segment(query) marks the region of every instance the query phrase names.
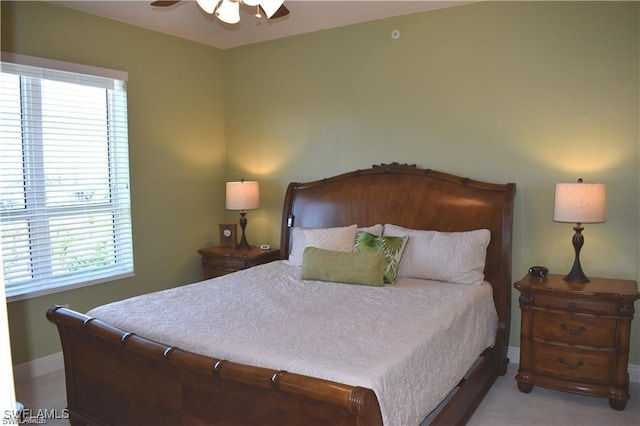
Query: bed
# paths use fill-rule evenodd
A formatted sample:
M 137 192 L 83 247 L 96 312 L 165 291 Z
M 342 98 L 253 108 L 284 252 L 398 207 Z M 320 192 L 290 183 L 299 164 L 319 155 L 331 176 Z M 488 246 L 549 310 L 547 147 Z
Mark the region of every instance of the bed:
M 244 320 L 225 316 L 217 324 L 197 324 L 201 318 L 194 307 L 196 323 L 176 329 L 171 337 L 157 338 L 153 321 L 146 332 L 133 332 L 102 315 L 108 308 L 98 309 L 87 315 L 54 305 L 47 312 L 47 317 L 58 326 L 64 354 L 68 407 L 71 424 L 224 424 L 228 425 L 265 424 L 316 424 L 373 425 L 394 424 L 386 404 L 387 394 L 376 395 L 375 384 L 363 386 L 355 368 L 354 382 L 333 379 L 332 375 L 299 373 L 317 371 L 285 363 L 287 369 L 271 359 L 253 362 L 241 352 L 229 352 L 224 345 L 207 349 L 191 348 L 184 337 L 209 327 L 214 329 L 236 324 L 240 330 Z M 471 369 L 459 372 L 461 378 L 429 421 L 433 424 L 465 424 L 497 377 L 506 372 L 510 314 L 512 216 L 515 185 L 486 183 L 414 166 L 392 163 L 355 171 L 313 182 L 289 184 L 285 197 L 282 222 L 281 259 L 291 260 L 291 252 L 296 250 L 294 235 L 302 229 L 320 229 L 389 224 L 414 232 L 468 233 L 486 229 L 490 234 L 482 271 L 484 284 L 464 287 L 485 288 L 494 305 L 496 316 L 495 333 L 487 347 L 479 351 Z M 274 270 L 290 274 L 298 266 L 280 261 L 225 277 L 184 287 L 202 288 L 213 284 L 221 292 L 250 281 L 251 275 L 263 276 L 266 284 Z M 336 288 L 338 300 L 347 302 L 350 292 L 363 291 L 383 298 L 383 291 L 399 293 L 393 286 L 371 287 L 330 283 L 320 289 Z M 165 301 L 174 300 L 181 288 L 176 288 L 166 300 L 153 295 L 145 296 L 164 312 L 156 323 L 183 323 L 175 314 L 175 304 Z M 267 353 L 280 351 L 291 340 L 277 332 Z M 345 346 L 362 344 L 358 336 L 345 333 Z M 395 287 L 413 286 L 416 279 L 402 278 Z M 288 313 L 296 310 L 295 305 L 286 308 Z M 250 293 L 260 289 L 247 285 Z M 306 294 L 297 303 L 302 307 Z M 162 343 L 171 340 L 180 344 Z

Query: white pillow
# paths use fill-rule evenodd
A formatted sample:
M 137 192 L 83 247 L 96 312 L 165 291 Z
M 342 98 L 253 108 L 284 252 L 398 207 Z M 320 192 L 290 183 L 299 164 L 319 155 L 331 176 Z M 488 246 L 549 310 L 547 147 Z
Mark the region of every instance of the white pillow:
M 305 247 L 306 248 L 304 232 L 303 228 L 299 227 L 295 227 L 292 229 L 291 248 L 289 256 L 287 263 L 293 266 L 302 266 L 302 260 Z
M 487 247 L 490 241 L 490 230 L 482 229 L 464 232 L 446 232 L 415 230 L 405 228 L 394 225 L 386 224 L 384 227 L 383 236 L 410 236 L 400 263 L 398 276 L 436 280 L 464 284 L 481 284 L 484 280 L 484 270 Z
M 288 263 L 293 266 L 302 266 L 304 249 L 309 246 L 328 250 L 348 252 L 352 251 L 357 229 L 357 224 L 345 227 L 327 228 L 316 229 L 295 227 L 292 231 L 293 235 L 292 248 L 289 256 Z
M 364 231 L 377 236 L 381 236 L 383 231 L 383 225 L 381 224 L 378 224 L 367 227 L 362 227 L 357 229 L 357 231 Z

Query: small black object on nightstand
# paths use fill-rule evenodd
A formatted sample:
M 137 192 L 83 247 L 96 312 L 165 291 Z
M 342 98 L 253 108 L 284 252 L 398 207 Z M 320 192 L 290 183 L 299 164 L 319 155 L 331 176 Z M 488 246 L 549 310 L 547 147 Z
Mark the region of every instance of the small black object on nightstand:
M 533 276 L 534 277 L 538 277 L 543 278 L 547 276 L 549 272 L 548 268 L 547 268 L 543 266 L 533 266 L 529 268 L 529 275 Z

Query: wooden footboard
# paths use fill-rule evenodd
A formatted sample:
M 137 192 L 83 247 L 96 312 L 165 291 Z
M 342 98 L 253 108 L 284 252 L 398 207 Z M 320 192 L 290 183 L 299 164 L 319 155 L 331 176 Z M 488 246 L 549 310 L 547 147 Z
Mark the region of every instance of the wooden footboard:
M 139 424 L 170 425 L 204 424 L 227 425 L 343 425 L 375 426 L 382 425 L 382 418 L 376 394 L 370 389 L 343 384 L 306 376 L 236 363 L 204 356 L 160 344 L 112 326 L 83 314 L 53 305 L 47 312 L 47 318 L 56 324 L 62 341 L 66 376 L 68 410 L 72 424 L 109 425 Z M 485 351 L 477 365 L 459 385 L 451 398 L 431 421 L 431 425 L 465 425 L 500 373 L 505 362 L 496 346 Z
M 115 425 L 134 424 L 175 425 L 198 424 L 241 425 L 382 425 L 382 417 L 376 395 L 372 390 L 290 373 L 240 364 L 199 355 L 153 342 L 68 309 L 54 306 L 47 311 L 47 318 L 57 325 L 63 348 L 67 387 L 67 399 L 70 419 L 73 424 L 108 424 Z

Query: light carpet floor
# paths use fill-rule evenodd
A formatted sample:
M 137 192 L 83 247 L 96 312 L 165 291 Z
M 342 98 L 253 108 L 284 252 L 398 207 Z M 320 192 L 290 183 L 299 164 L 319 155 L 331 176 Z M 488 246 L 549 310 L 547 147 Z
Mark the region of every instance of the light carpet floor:
M 607 398 L 595 398 L 555 391 L 535 386 L 530 394 L 526 394 L 519 392 L 514 378 L 517 372 L 518 364 L 510 364 L 506 375 L 499 378 L 481 404 L 468 424 L 472 426 L 508 426 L 512 425 L 577 426 L 595 425 L 600 426 L 640 426 L 640 383 L 631 383 L 630 389 L 631 397 L 625 411 L 617 411 L 610 408 Z M 64 371 L 55 371 L 32 380 L 15 381 L 17 399 L 33 412 L 44 409 L 54 409 L 60 412 L 66 405 Z M 68 425 L 68 421 L 60 419 L 49 419 L 46 425 Z

